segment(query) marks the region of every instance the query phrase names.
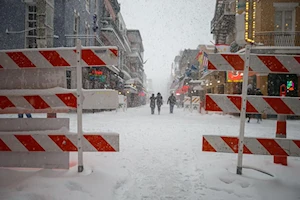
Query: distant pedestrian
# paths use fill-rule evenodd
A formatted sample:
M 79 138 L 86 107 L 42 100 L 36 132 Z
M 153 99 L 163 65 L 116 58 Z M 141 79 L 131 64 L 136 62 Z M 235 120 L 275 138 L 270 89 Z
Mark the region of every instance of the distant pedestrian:
M 170 97 L 168 99 L 167 104 L 171 105 L 170 106 L 170 113 L 173 113 L 174 106 L 176 103 L 176 98 L 173 93 L 172 93 Z
M 156 99 L 153 93 L 152 96 L 150 98 L 150 102 L 151 114 L 154 114 L 155 106 L 155 101 Z
M 31 113 L 25 113 L 27 117 L 28 118 L 32 118 L 32 117 Z M 18 118 L 23 118 L 23 114 L 18 114 Z
M 157 93 L 156 100 L 157 101 L 158 113 L 160 116 L 161 107 L 163 104 L 163 98 L 160 93 Z

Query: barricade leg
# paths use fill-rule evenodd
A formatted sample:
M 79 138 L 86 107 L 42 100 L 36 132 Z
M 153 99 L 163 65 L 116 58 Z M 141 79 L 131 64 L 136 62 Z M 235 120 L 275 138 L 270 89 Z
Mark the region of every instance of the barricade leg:
M 285 115 L 278 115 L 277 117 L 276 134 L 276 138 L 286 138 L 286 120 L 287 116 Z M 274 156 L 274 163 L 279 164 L 281 164 L 287 166 L 287 156 Z

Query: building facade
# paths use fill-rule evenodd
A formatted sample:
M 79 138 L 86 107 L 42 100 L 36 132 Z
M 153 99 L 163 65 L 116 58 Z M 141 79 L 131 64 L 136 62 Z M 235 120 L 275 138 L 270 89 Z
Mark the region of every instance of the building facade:
M 300 46 L 300 28 L 299 26 L 300 14 L 299 0 L 238 0 L 234 1 L 230 0 L 220 1 L 222 0 L 216 0 L 216 5 L 215 14 L 211 24 L 211 32 L 214 36 L 216 44 L 215 52 L 223 52 L 218 50 L 218 45 L 228 45 L 227 52 L 244 52 L 245 45 L 251 43 L 260 48 L 262 50 L 252 50 L 252 53 L 270 54 L 300 54 L 299 49 L 291 51 L 291 46 Z M 296 89 L 289 92 L 290 97 L 299 95 L 299 74 L 291 74 L 287 75 L 279 74 L 268 74 L 251 72 L 249 75 L 249 82 L 255 88 L 259 88 L 264 95 L 279 95 L 279 85 L 291 83 Z M 241 93 L 243 76 L 242 72 L 224 72 L 224 93 L 237 94 Z M 216 93 L 221 92 L 218 90 L 209 90 L 206 92 Z M 233 79 L 230 77 L 240 77 Z M 278 80 L 282 80 L 279 84 Z M 213 73 L 214 77 L 216 72 Z
M 72 1 L 64 0 L 57 1 L 51 0 L 4 0 L 0 2 L 0 18 L 4 23 L 0 23 L 0 36 L 2 39 L 0 42 L 1 49 L 45 48 L 54 47 L 75 47 L 77 39 L 80 39 L 83 46 L 117 46 L 119 49 L 119 66 L 95 67 L 83 68 L 83 88 L 88 89 L 114 89 L 118 90 L 120 94 L 134 94 L 135 102 L 130 104 L 132 106 L 142 105 L 138 97 L 143 95 L 145 91 L 146 76 L 144 72 L 143 61 L 143 55 L 144 49 L 140 32 L 137 30 L 127 30 L 126 26 L 120 11 L 120 5 L 117 0 L 76 0 Z M 63 69 L 65 82 L 61 87 L 72 88 L 76 88 L 76 74 L 74 69 Z M 133 81 L 131 90 L 126 89 L 126 81 Z M 96 79 L 92 78 L 93 73 L 101 74 L 101 79 Z
M 300 47 L 300 0 L 259 0 L 252 1 L 248 0 L 239 0 L 238 3 L 236 19 L 237 19 L 236 28 L 238 30 L 236 33 L 236 41 L 240 46 L 244 46 L 246 42 L 255 44 L 255 46 L 259 46 L 259 49 L 253 49 L 252 52 L 262 54 L 279 54 L 283 55 L 285 54 L 300 55 L 299 49 L 290 47 Z M 255 73 L 250 78 L 251 82 L 255 88 L 259 88 L 264 95 L 275 96 L 280 95 L 280 85 L 284 84 L 286 85 L 291 84 L 293 85 L 292 90 L 287 91 L 287 96 L 299 96 L 299 78 L 300 74 L 282 74 L 260 73 Z

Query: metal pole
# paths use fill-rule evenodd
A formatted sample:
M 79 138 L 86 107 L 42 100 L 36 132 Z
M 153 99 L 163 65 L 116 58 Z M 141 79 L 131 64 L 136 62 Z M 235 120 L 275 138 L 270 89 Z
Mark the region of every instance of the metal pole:
M 247 94 L 248 78 L 250 63 L 250 55 L 251 45 L 246 45 L 245 59 L 244 72 L 243 76 L 242 93 L 242 104 L 240 120 L 240 125 L 239 142 L 237 170 L 237 174 L 241 175 L 242 173 L 242 163 L 243 157 L 244 137 L 245 126 L 246 114 L 246 110 Z
M 83 158 L 82 139 L 83 132 L 82 127 L 82 75 L 81 56 L 81 40 L 79 39 L 77 39 L 76 49 L 77 61 L 77 66 L 76 70 L 77 78 L 77 136 L 78 140 L 77 144 L 78 152 L 78 172 L 83 172 L 84 167 L 83 166 Z
M 287 135 L 286 128 L 286 123 L 287 115 L 278 114 L 277 116 L 276 131 L 276 138 L 286 138 L 286 133 Z M 288 165 L 287 160 L 287 156 L 274 156 L 274 163 L 279 164 L 285 165 L 286 166 Z M 283 83 L 280 87 L 280 93 L 281 97 L 285 97 L 286 95 L 286 85 L 284 84 Z

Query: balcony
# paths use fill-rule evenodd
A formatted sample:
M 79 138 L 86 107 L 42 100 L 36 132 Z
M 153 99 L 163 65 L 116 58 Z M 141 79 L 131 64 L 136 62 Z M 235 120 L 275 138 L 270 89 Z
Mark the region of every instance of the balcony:
M 211 32 L 212 34 L 216 34 L 220 32 L 226 34 L 232 31 L 235 25 L 235 6 L 234 2 L 225 2 L 218 0 L 217 3 L 215 13 L 215 15 L 212 21 L 211 22 Z
M 136 72 L 132 72 L 131 74 L 131 78 L 132 76 L 136 81 L 142 85 L 143 85 L 143 78 L 141 74 Z
M 143 64 L 143 58 L 141 54 L 139 53 L 141 52 L 136 51 L 134 52 L 133 52 L 127 56 L 129 57 L 138 59 L 138 60 L 142 66 Z
M 127 65 L 125 64 L 123 64 L 123 70 L 127 71 L 129 74 L 131 71 Z
M 256 32 L 255 37 L 255 42 L 258 43 L 259 43 L 265 46 L 300 46 L 300 32 L 279 32 L 272 31 L 268 32 Z
M 103 17 L 102 19 L 104 23 L 102 28 L 101 29 L 101 38 L 104 42 L 105 45 L 110 46 L 117 46 L 122 50 L 129 52 L 130 52 L 130 47 L 129 42 L 125 33 L 125 31 L 121 31 L 116 23 L 117 23 L 117 19 L 115 22 L 112 18 L 108 17 Z
M 132 78 L 130 74 L 130 69 L 126 66 L 128 65 L 123 64 L 123 68 L 122 72 L 124 73 L 125 80 L 128 80 Z

